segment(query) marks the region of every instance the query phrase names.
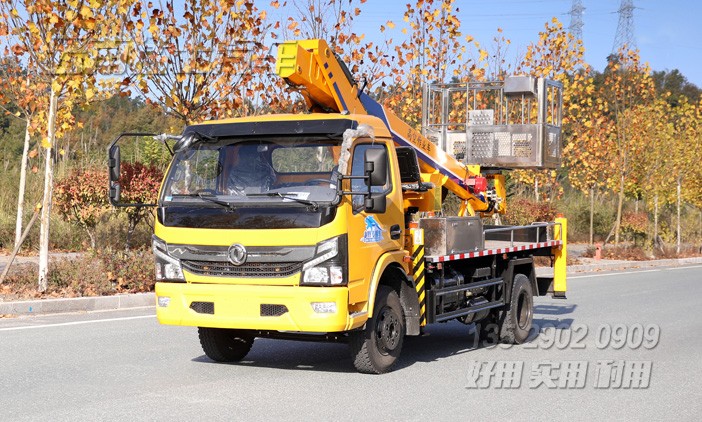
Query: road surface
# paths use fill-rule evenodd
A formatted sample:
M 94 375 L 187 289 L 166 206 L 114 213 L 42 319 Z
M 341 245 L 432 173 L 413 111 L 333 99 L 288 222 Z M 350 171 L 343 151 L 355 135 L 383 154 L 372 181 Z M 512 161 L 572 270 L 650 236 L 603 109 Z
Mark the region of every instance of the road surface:
M 456 322 L 431 326 L 423 338 L 407 338 L 399 367 L 390 374 L 374 376 L 355 373 L 345 345 L 258 339 L 246 360 L 236 365 L 214 364 L 202 354 L 194 328 L 158 326 L 152 308 L 95 313 L 0 319 L 0 421 L 191 420 L 483 420 L 488 419 L 527 420 L 700 420 L 702 389 L 702 318 L 699 311 L 702 294 L 702 266 L 609 274 L 582 275 L 570 278 L 568 300 L 537 299 L 535 319 L 541 330 L 528 345 L 507 347 L 476 344 L 472 328 Z

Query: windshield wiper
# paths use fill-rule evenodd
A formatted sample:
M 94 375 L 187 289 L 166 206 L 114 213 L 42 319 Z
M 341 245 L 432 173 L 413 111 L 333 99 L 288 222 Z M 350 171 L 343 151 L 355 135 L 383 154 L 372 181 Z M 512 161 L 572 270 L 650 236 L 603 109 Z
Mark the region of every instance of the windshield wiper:
M 206 195 L 200 192 L 201 193 L 197 193 L 197 195 L 200 199 L 214 203 L 230 209 L 233 207 L 231 203 L 224 201 L 219 200 L 217 199 L 212 195 Z
M 271 197 L 279 197 L 283 199 L 293 200 L 294 201 L 311 207 L 313 211 L 316 211 L 320 208 L 317 202 L 307 200 L 299 198 L 290 193 L 280 192 L 266 192 L 264 193 L 250 193 L 245 196 L 250 197 L 262 196 Z

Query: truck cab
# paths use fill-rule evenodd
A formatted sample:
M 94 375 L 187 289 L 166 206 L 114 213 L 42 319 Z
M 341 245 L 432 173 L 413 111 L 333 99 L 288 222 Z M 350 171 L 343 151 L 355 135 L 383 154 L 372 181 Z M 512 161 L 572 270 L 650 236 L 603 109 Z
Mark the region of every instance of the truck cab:
M 156 260 L 158 318 L 162 323 L 203 327 L 314 333 L 330 333 L 348 331 L 364 325 L 371 310 L 371 281 L 390 264 L 402 271 L 405 264 L 402 192 L 397 158 L 388 131 L 379 119 L 368 116 L 335 116 L 310 114 L 302 121 L 299 116 L 273 116 L 267 118 L 228 120 L 189 126 L 183 135 L 196 137 L 194 143 L 176 153 L 165 177 L 159 199 L 153 245 Z M 366 176 L 366 151 L 382 151 L 380 170 L 385 172 L 380 183 L 369 185 Z M 367 206 L 367 200 L 376 201 L 375 206 Z

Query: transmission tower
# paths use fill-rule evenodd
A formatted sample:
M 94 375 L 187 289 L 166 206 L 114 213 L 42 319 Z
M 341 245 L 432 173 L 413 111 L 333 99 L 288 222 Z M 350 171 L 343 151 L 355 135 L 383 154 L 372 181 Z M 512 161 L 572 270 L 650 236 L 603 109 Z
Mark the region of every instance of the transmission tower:
M 569 12 L 570 16 L 570 20 L 569 31 L 573 36 L 576 40 L 580 40 L 582 43 L 582 29 L 584 25 L 583 20 L 583 13 L 585 8 L 582 4 L 582 0 L 573 0 L 571 9 Z
M 622 0 L 618 11 L 619 15 L 618 25 L 612 50 L 612 54 L 616 54 L 622 47 L 626 46 L 627 49 L 634 50 L 637 48 L 635 36 L 634 23 L 634 0 Z

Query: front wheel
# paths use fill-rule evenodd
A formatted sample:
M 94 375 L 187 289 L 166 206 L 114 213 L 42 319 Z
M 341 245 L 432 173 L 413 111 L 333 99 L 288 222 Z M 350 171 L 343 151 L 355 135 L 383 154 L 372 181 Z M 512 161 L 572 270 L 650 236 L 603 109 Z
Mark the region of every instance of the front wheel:
M 201 345 L 207 357 L 217 362 L 237 362 L 244 358 L 248 353 L 253 345 L 254 339 L 253 335 L 244 330 L 198 327 L 198 332 Z
M 388 372 L 396 362 L 400 354 L 406 330 L 403 312 L 398 294 L 390 287 L 381 285 L 378 289 L 372 318 L 367 321 L 364 329 L 350 333 L 349 340 L 351 355 L 354 360 L 354 365 L 359 372 L 363 373 L 378 374 Z

